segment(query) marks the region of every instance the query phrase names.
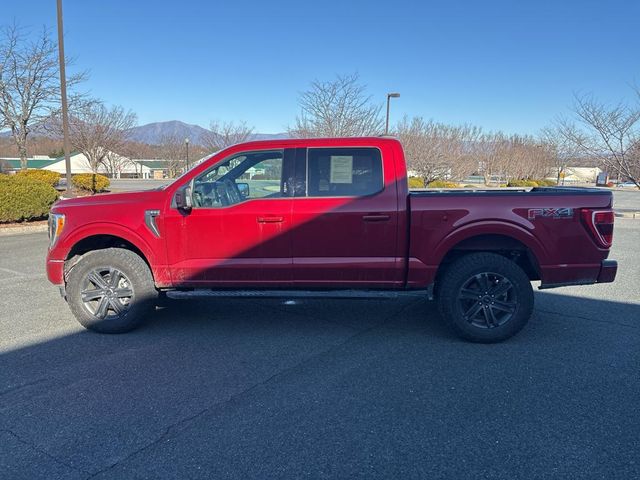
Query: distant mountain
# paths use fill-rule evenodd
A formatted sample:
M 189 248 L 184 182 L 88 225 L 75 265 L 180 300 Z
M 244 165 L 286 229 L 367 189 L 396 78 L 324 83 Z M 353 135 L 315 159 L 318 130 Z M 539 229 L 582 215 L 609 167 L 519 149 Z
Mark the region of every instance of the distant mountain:
M 135 127 L 130 130 L 130 139 L 137 142 L 153 145 L 158 145 L 162 143 L 163 138 L 169 138 L 174 136 L 178 138 L 188 138 L 191 143 L 195 145 L 202 145 L 203 135 L 208 131 L 199 125 L 191 124 L 176 120 L 160 122 L 151 123 Z M 273 134 L 261 133 L 253 133 L 248 140 L 266 140 L 286 138 L 290 135 L 286 133 L 277 133 Z M 32 131 L 32 136 L 47 136 L 53 138 L 57 137 L 42 126 L 36 126 Z M 10 131 L 1 131 L 0 138 L 10 136 Z
M 154 145 L 160 144 L 164 138 L 169 138 L 174 136 L 178 138 L 188 138 L 194 144 L 201 144 L 203 135 L 207 130 L 197 125 L 185 123 L 177 120 L 162 122 L 155 122 L 135 127 L 130 130 L 130 139 L 134 141 Z
M 202 144 L 203 135 L 206 134 L 207 130 L 195 124 L 189 124 L 176 120 L 151 123 L 135 127 L 130 130 L 130 136 L 131 140 L 152 145 L 157 145 L 161 143 L 163 138 L 174 136 L 181 138 L 189 138 L 190 142 L 194 144 Z M 289 136 L 285 133 L 268 134 L 260 133 L 255 133 L 250 136 L 249 140 L 262 140 L 286 138 Z

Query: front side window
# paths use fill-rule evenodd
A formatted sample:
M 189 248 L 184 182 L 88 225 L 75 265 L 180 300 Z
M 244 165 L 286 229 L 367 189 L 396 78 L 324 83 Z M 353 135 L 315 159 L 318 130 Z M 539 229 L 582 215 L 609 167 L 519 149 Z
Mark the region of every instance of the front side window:
M 376 148 L 309 148 L 307 152 L 306 171 L 306 197 L 328 197 L 341 196 L 355 197 L 371 195 L 381 191 L 383 187 L 382 161 L 380 151 Z
M 234 205 L 251 199 L 270 198 L 279 198 L 288 196 L 287 191 L 287 184 L 283 180 L 283 172 L 284 154 L 282 150 L 241 153 L 216 165 L 194 179 L 192 191 L 193 208 L 219 208 Z

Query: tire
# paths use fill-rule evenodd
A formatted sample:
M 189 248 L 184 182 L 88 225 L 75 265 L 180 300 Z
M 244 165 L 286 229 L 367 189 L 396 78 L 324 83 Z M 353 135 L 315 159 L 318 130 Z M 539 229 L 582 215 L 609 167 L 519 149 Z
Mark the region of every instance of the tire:
M 103 333 L 123 333 L 135 329 L 154 310 L 157 293 L 149 267 L 141 257 L 129 250 L 118 248 L 110 248 L 88 252 L 72 267 L 67 276 L 66 292 L 69 306 L 76 319 L 87 329 Z
M 460 338 L 474 342 L 491 343 L 503 341 L 518 333 L 527 323 L 533 311 L 534 299 L 531 283 L 525 272 L 514 262 L 500 255 L 491 253 L 473 253 L 464 256 L 451 264 L 442 276 L 439 287 L 438 306 L 446 322 Z

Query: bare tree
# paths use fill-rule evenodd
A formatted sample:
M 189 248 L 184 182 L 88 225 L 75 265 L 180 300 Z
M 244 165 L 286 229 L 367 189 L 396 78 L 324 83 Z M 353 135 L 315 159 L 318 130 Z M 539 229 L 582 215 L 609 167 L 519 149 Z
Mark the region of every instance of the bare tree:
M 377 135 L 383 132 L 384 120 L 381 114 L 382 105 L 373 103 L 371 96 L 366 94 L 366 86 L 360 83 L 358 74 L 339 76 L 333 81 L 315 81 L 311 84 L 311 88 L 301 94 L 298 101 L 301 111 L 300 115 L 296 119 L 295 126 L 289 129 L 289 133 L 293 136 L 306 138 L 311 137 L 344 137 Z
M 186 150 L 184 140 L 184 138 L 175 134 L 171 134 L 165 135 L 160 139 L 160 147 L 159 154 L 167 163 L 168 174 L 172 178 L 176 176 L 186 168 Z
M 483 174 L 486 184 L 502 183 L 514 179 L 539 179 L 544 178 L 548 175 L 552 157 L 547 146 L 531 136 L 513 135 L 508 136 L 501 132 L 493 132 L 481 136 L 474 146 L 474 152 L 479 162 L 478 173 Z
M 416 117 L 409 119 L 405 117 L 396 125 L 396 134 L 403 145 L 408 165 L 408 169 L 424 180 L 425 184 L 438 179 L 463 178 L 477 169 L 478 165 L 474 153 L 474 145 L 479 139 L 481 132 L 480 128 L 468 125 L 454 126 L 434 122 L 430 120 L 426 121 L 421 117 Z
M 598 159 L 612 172 L 616 172 L 619 181 L 623 175 L 640 187 L 640 159 L 636 152 L 640 141 L 640 101 L 631 104 L 622 101 L 614 105 L 610 105 L 598 100 L 592 95 L 576 95 L 573 108 L 576 122 L 566 118 L 561 118 L 556 121 L 556 127 L 563 137 L 572 144 L 584 155 Z M 637 95 L 640 100 L 640 91 L 636 90 Z
M 556 125 L 543 128 L 540 134 L 540 138 L 549 156 L 552 167 L 556 176 L 556 182 L 559 186 L 566 171 L 567 166 L 580 155 L 576 143 L 570 140 L 577 134 L 566 135 L 568 134 L 560 127 Z
M 57 47 L 55 42 L 51 40 L 49 32 L 45 29 L 33 40 L 29 40 L 16 24 L 5 29 L 0 40 L 0 124 L 10 129 L 12 138 L 17 147 L 22 169 L 27 169 L 28 137 L 34 127 L 42 125 L 53 114 L 58 113 L 60 106 L 60 87 L 58 73 Z M 67 82 L 68 86 L 74 86 L 84 78 L 84 74 L 70 76 Z M 70 103 L 74 103 L 74 95 L 71 95 Z
M 243 121 L 237 123 L 231 122 L 227 122 L 221 123 L 217 121 L 212 121 L 206 134 L 203 135 L 202 142 L 207 149 L 212 152 L 226 148 L 232 145 L 247 141 L 253 132 L 253 128 L 249 126 Z
M 130 160 L 122 154 L 127 148 L 130 129 L 136 124 L 137 120 L 136 114 L 119 106 L 106 107 L 101 101 L 86 102 L 83 107 L 77 110 L 71 118 L 69 127 L 70 139 L 73 148 L 81 152 L 86 156 L 92 171 L 97 172 L 100 166 L 104 167 L 109 174 L 117 176 Z

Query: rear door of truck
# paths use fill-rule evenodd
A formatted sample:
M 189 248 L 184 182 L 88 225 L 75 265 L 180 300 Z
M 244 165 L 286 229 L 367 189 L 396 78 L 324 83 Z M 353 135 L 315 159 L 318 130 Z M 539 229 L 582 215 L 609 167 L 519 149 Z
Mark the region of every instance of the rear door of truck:
M 403 285 L 404 252 L 398 241 L 399 218 L 397 189 L 392 147 L 383 142 L 379 145 L 365 143 L 361 145 L 312 146 L 298 149 L 296 160 L 296 188 L 293 211 L 293 225 L 292 240 L 294 284 L 298 287 L 343 288 L 395 288 Z

